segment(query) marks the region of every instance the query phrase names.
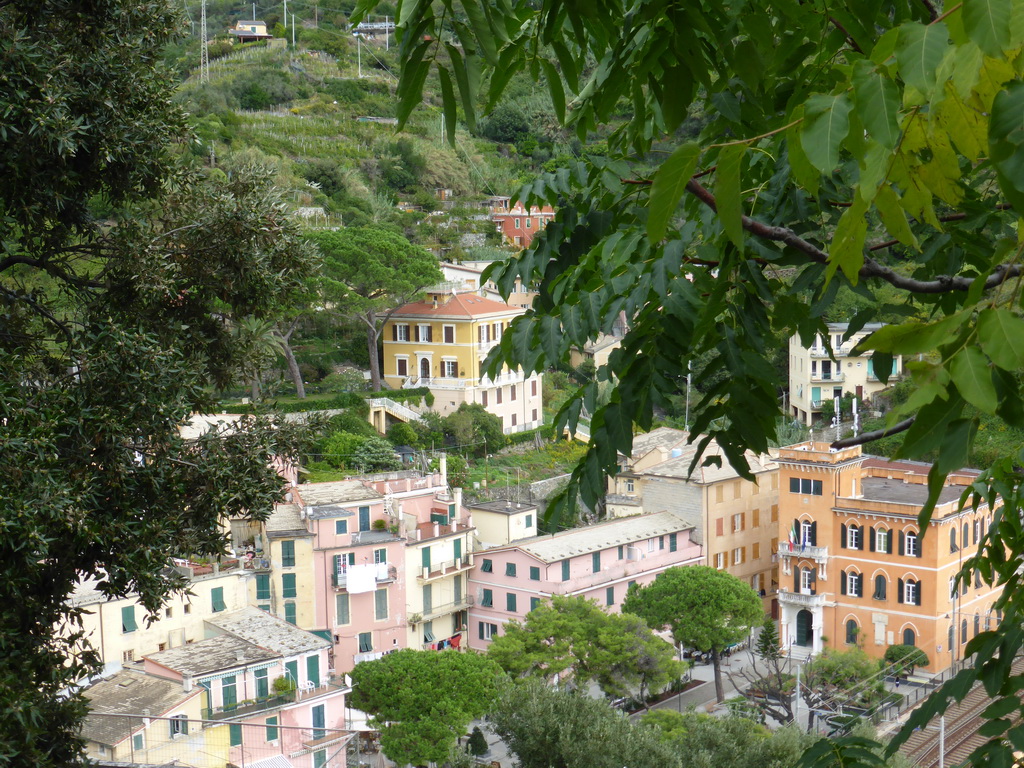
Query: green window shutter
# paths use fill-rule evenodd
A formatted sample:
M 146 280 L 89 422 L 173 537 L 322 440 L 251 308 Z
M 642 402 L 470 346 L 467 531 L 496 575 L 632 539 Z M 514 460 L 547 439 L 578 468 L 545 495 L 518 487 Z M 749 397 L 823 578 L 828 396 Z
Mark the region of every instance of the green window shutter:
M 269 600 L 271 596 L 270 583 L 270 574 L 258 574 L 256 577 L 256 600 Z
M 592 569 L 594 573 L 599 573 L 601 569 L 601 552 L 593 552 L 592 555 Z
M 541 601 L 541 598 L 535 597 L 530 597 L 530 609 L 531 611 L 538 607 Z
M 223 678 L 221 682 L 222 688 L 222 701 L 224 710 L 229 711 L 237 702 L 237 693 L 236 680 L 235 676 L 228 676 Z
M 293 602 L 286 602 L 284 606 L 285 620 L 289 623 L 295 625 L 297 624 L 296 611 L 296 604 Z
M 282 597 L 287 598 L 293 598 L 297 596 L 296 579 L 296 574 L 292 573 L 282 574 Z
M 265 668 L 254 671 L 254 675 L 256 684 L 256 699 L 266 699 L 269 695 L 268 670 Z
M 298 660 L 292 660 L 285 663 L 286 677 L 289 680 L 297 687 L 298 685 Z
M 372 641 L 372 634 L 368 632 L 364 633 L 360 633 L 358 637 L 359 645 L 359 652 L 364 653 L 371 652 L 373 648 Z
M 489 573 L 493 572 L 493 565 L 492 560 L 488 559 L 483 559 L 481 568 L 482 572 Z
M 426 545 L 421 551 L 421 563 L 423 568 L 430 569 L 431 565 L 431 558 L 430 547 Z
M 606 605 L 611 606 L 615 604 L 615 593 L 614 587 L 606 587 Z
M 623 544 L 618 546 L 617 557 L 621 561 L 624 557 L 624 548 Z
M 483 589 L 482 606 L 485 607 L 492 607 L 493 603 L 493 595 L 492 590 L 488 589 Z
M 568 581 L 570 578 L 570 562 L 568 559 L 562 561 L 561 565 L 562 575 L 562 581 Z
M 362 506 L 358 508 L 358 521 L 359 531 L 369 531 L 371 526 L 370 519 L 370 506 Z
M 321 682 L 320 678 L 319 665 L 319 654 L 312 654 L 306 658 L 307 668 L 307 680 L 311 681 L 315 687 L 319 687 Z
M 515 593 L 507 593 L 506 598 L 506 610 L 510 612 L 516 612 L 517 608 L 517 597 Z
M 510 562 L 506 564 L 506 568 L 505 575 L 509 577 L 516 577 L 517 573 L 517 568 L 515 563 Z
M 336 625 L 346 625 L 350 623 L 350 616 L 349 593 L 341 593 L 336 596 Z
M 336 535 L 348 534 L 348 521 L 345 519 L 335 520 L 335 529 Z
M 676 533 L 671 533 L 669 536 L 669 548 L 670 552 L 675 552 L 678 548 L 678 542 Z
M 462 539 L 457 539 L 453 542 L 454 552 L 454 557 L 457 561 L 462 558 Z
M 220 612 L 226 610 L 226 606 L 223 595 L 223 587 L 216 587 L 211 590 L 212 612 Z
M 313 752 L 313 768 L 324 768 L 327 762 L 327 749 L 321 749 Z
M 540 567 L 531 566 L 529 570 L 529 576 L 530 580 L 535 580 L 540 581 Z
M 375 593 L 375 620 L 380 621 L 388 619 L 388 594 L 386 589 L 378 589 Z
M 525 521 L 525 525 L 527 529 L 532 528 L 533 526 L 533 518 L 532 514 L 526 516 Z
M 277 728 L 279 721 L 277 716 L 275 716 L 266 718 L 266 741 L 276 741 L 278 738 L 278 728 Z
M 332 586 L 339 586 L 339 579 L 341 572 L 341 567 L 342 555 L 332 555 L 332 561 L 331 576 Z
M 282 562 L 282 567 L 293 567 L 295 564 L 295 542 L 292 540 L 286 540 L 281 542 Z
M 242 746 L 242 724 L 238 723 L 231 723 L 229 726 L 229 740 L 230 746 Z
M 134 612 L 136 608 L 133 606 L 129 606 L 121 608 L 122 620 L 122 633 L 130 633 L 137 630 L 137 625 Z

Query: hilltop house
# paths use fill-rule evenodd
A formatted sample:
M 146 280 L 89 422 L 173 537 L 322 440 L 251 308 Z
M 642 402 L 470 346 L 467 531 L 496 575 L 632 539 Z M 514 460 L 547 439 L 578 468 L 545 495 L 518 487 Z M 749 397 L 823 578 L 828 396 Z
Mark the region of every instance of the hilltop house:
M 384 378 L 392 388 L 428 387 L 435 398 L 434 409 L 444 416 L 455 411 L 463 403 L 477 403 L 502 420 L 503 431 L 508 434 L 542 426 L 541 374 L 524 375 L 522 371 L 505 368 L 494 379 L 484 374 L 483 363 L 488 354 L 497 344 L 513 319 L 526 311 L 470 292 L 460 292 L 454 289 L 448 293 L 437 291 L 429 292 L 425 301 L 407 304 L 397 310 L 386 323 L 383 335 Z

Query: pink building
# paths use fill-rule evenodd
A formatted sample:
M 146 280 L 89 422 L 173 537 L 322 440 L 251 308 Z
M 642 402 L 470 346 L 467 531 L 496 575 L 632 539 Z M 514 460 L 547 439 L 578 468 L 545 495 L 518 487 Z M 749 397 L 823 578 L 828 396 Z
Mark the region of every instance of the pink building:
M 333 668 L 340 673 L 349 671 L 360 661 L 376 659 L 388 652 L 406 647 L 404 554 L 405 544 L 391 499 L 358 479 L 335 482 L 300 485 L 293 490 L 307 529 L 313 538 L 311 570 L 314 596 L 311 629 L 332 638 Z
M 468 592 L 467 575 L 473 564 L 472 552 L 475 532 L 470 515 L 461 507 L 461 489 L 449 490 L 443 464 L 440 473 L 425 474 L 407 471 L 363 479 L 301 485 L 293 489 L 304 529 L 311 536 L 310 561 L 304 566 L 296 554 L 295 569 L 311 572 L 309 595 L 299 595 L 298 624 L 332 640 L 332 668 L 339 674 L 349 671 L 359 662 L 372 660 L 405 647 L 430 647 L 442 642 L 458 647 L 467 625 Z
M 252 607 L 221 615 L 207 622 L 208 631 L 215 634 L 204 640 L 145 656 L 142 670 L 149 675 L 180 682 L 185 692 L 198 687 L 206 690 L 207 700 L 202 715 L 205 728 L 215 721 L 228 724 L 229 761 L 242 766 L 267 748 L 262 742 L 274 741 L 281 754 L 292 755 L 293 766 L 344 768 L 344 750 L 337 748 L 348 739 L 345 729 L 345 681 L 331 674 L 329 664 L 330 642 Z M 280 677 L 293 684 L 282 689 L 274 684 Z M 262 734 L 262 740 L 253 738 L 252 734 Z
M 611 611 L 618 611 L 630 585 L 646 585 L 668 567 L 701 564 L 703 557 L 702 547 L 691 540 L 692 525 L 674 512 L 660 512 L 610 521 L 549 535 L 530 537 L 476 553 L 469 581 L 475 603 L 470 612 L 470 648 L 485 650 L 502 625 L 509 621 L 523 621 L 527 613 L 541 601 L 554 595 L 582 595 Z M 489 511 L 475 508 L 481 527 Z M 529 515 L 529 509 L 516 509 L 515 514 Z M 491 514 L 504 514 L 496 508 Z

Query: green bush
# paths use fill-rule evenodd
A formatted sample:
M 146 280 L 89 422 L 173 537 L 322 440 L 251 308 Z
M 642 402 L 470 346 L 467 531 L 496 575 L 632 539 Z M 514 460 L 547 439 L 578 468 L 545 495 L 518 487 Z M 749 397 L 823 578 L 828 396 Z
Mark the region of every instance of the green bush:
M 279 403 L 273 404 L 273 408 L 279 412 L 286 413 L 343 409 L 350 409 L 362 415 L 364 419 L 369 414 L 369 407 L 365 400 L 357 394 L 346 392 L 328 400 L 303 401 Z M 227 404 L 221 406 L 223 412 L 230 414 L 248 414 L 253 413 L 257 410 L 253 404 Z

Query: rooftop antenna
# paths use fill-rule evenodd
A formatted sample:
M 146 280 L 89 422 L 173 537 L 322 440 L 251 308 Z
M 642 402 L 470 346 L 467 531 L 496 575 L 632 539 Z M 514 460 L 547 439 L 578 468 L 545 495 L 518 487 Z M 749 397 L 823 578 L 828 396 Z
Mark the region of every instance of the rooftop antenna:
M 206 5 L 206 0 L 202 0 L 201 9 L 200 38 L 201 57 L 200 66 L 200 82 L 208 82 L 209 76 L 208 72 L 209 68 L 209 64 L 207 40 Z

